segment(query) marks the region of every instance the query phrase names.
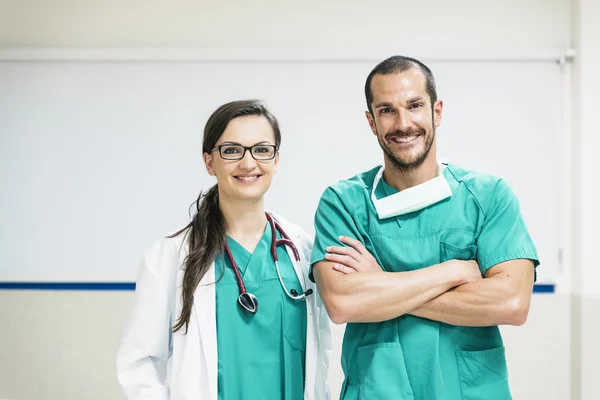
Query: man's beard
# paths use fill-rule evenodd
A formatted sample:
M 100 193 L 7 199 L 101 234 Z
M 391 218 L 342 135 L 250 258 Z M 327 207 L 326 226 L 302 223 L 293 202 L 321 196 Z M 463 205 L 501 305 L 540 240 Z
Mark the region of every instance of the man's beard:
M 423 152 L 414 159 L 409 161 L 405 161 L 396 156 L 379 135 L 377 135 L 380 146 L 391 163 L 394 168 L 401 172 L 409 172 L 421 166 L 429 154 L 435 138 L 435 127 L 432 128 L 432 133 L 425 144 Z M 389 138 L 394 136 L 399 137 L 406 137 L 420 135 L 426 138 L 426 133 L 424 129 L 414 129 L 412 128 L 405 131 L 395 130 L 390 132 L 385 135 L 385 139 L 389 140 Z

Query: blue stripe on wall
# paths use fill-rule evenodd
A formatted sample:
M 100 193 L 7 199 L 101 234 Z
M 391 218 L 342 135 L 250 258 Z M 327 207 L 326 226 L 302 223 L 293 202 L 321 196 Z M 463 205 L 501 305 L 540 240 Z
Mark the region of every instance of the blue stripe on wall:
M 0 282 L 0 290 L 44 290 L 67 291 L 131 291 L 135 290 L 135 282 Z
M 555 291 L 555 285 L 553 284 L 536 284 L 538 285 L 534 285 L 533 292 L 536 293 L 554 293 Z
M 0 282 L 0 290 L 43 290 L 66 291 L 131 291 L 135 290 L 135 282 Z M 539 284 L 534 286 L 533 293 L 555 293 L 555 285 L 551 284 Z

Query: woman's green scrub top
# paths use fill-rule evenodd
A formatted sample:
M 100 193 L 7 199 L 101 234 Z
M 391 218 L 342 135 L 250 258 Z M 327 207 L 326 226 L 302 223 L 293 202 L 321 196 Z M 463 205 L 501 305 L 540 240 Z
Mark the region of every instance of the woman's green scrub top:
M 345 246 L 336 238 L 342 234 L 360 240 L 385 270 L 392 272 L 416 270 L 452 259 L 477 260 L 483 275 L 492 266 L 511 259 L 532 259 L 537 268 L 537 252 L 522 219 L 517 199 L 507 184 L 499 178 L 466 170 L 449 164 L 442 173 L 451 187 L 452 196 L 424 209 L 392 218 L 380 220 L 370 198 L 374 179 L 379 167 L 329 187 L 321 198 L 315 218 L 316 237 L 312 255 L 312 264 L 324 260 L 327 245 Z M 503 344 L 498 327 L 460 327 L 407 315 L 379 323 L 347 323 L 342 350 L 342 363 L 345 379 L 340 398 L 344 399 L 445 400 L 463 399 L 474 400 L 506 400 L 511 398 Z M 378 199 L 399 192 L 381 179 L 375 193 Z
M 216 276 L 224 275 L 216 284 L 216 305 L 218 372 L 218 399 L 223 400 L 300 400 L 304 398 L 305 357 L 306 341 L 306 302 L 290 299 L 285 293 L 279 281 L 271 251 L 271 229 L 267 223 L 264 234 L 252 254 L 229 236 L 227 241 L 248 292 L 254 294 L 259 302 L 256 315 L 242 309 L 237 302 L 240 293 L 232 266 L 226 256 L 222 255 L 215 260 Z M 301 293 L 302 289 L 292 263 L 284 246 L 278 246 L 279 267 L 283 280 L 289 291 L 294 289 Z

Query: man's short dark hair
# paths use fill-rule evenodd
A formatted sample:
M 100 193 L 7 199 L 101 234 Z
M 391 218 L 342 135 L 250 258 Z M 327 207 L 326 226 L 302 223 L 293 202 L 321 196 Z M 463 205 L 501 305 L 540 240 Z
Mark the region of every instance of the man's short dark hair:
M 371 71 L 367 78 L 365 85 L 365 94 L 367 105 L 369 112 L 373 113 L 372 107 L 373 97 L 371 86 L 371 81 L 375 75 L 386 75 L 404 72 L 412 68 L 419 68 L 425 76 L 426 80 L 426 90 L 430 98 L 431 104 L 433 106 L 437 100 L 437 96 L 435 80 L 432 72 L 425 64 L 413 58 L 398 55 L 396 56 L 392 56 L 381 62 Z

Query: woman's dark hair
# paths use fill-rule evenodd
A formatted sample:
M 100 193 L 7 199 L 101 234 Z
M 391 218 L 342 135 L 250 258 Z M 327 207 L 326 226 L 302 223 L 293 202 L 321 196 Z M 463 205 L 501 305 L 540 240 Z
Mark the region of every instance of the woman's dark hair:
M 185 266 L 182 287 L 182 311 L 172 331 L 177 331 L 184 327 L 187 334 L 194 298 L 194 293 L 201 280 L 209 269 L 212 263 L 225 248 L 227 225 L 219 204 L 218 184 L 214 184 L 205 194 L 201 192 L 195 203 L 196 212 L 189 224 L 169 237 L 174 237 L 185 232 L 189 237 L 188 254 L 185 259 Z M 273 130 L 277 147 L 279 147 L 281 140 L 279 125 L 276 119 L 267 108 L 265 104 L 258 100 L 242 100 L 228 103 L 221 106 L 210 116 L 204 128 L 203 145 L 203 153 L 210 153 L 230 122 L 236 118 L 246 116 L 261 116 L 267 119 Z

